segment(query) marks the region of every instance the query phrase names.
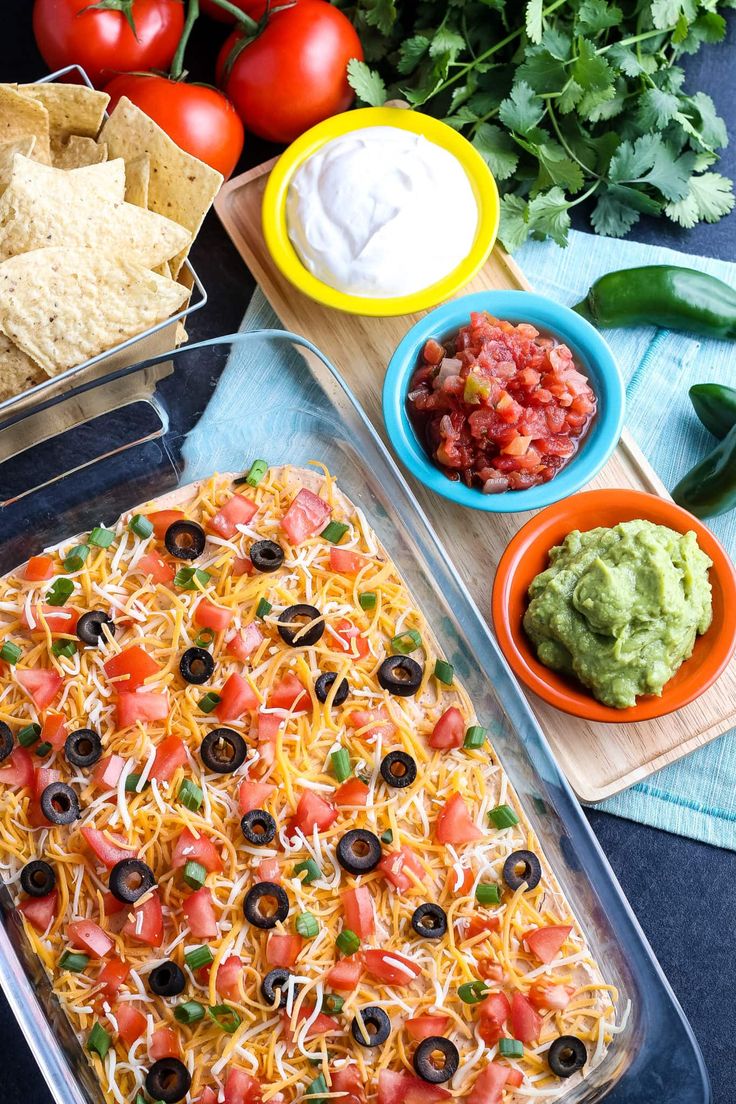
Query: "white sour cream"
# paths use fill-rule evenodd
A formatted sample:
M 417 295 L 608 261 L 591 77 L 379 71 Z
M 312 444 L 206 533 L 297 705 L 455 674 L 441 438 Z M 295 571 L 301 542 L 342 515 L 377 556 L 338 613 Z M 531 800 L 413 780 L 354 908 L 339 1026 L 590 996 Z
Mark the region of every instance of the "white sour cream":
M 471 185 L 459 161 L 447 151 L 423 137 L 398 128 L 381 126 L 361 130 L 329 141 L 297 170 L 288 190 L 286 207 L 288 234 L 305 267 L 321 281 L 343 292 L 370 297 L 393 297 L 417 292 L 446 276 L 467 256 L 475 237 L 478 221 L 478 209 Z

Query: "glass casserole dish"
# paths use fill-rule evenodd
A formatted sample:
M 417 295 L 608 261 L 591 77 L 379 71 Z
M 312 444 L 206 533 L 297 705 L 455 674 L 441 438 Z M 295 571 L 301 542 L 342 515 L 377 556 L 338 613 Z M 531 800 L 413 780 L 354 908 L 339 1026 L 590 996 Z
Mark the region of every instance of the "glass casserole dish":
M 0 433 L 0 534 L 0 574 L 8 571 L 37 550 L 100 523 L 114 521 L 126 509 L 217 471 L 238 471 L 255 456 L 300 466 L 317 459 L 328 465 L 342 489 L 365 514 L 389 552 L 491 731 L 494 746 L 607 979 L 619 988 L 621 1010 L 630 1002 L 630 1015 L 599 1066 L 560 1098 L 566 1102 L 633 1101 L 648 1104 L 674 1098 L 686 1104 L 706 1104 L 711 1098 L 701 1058 L 689 1028 L 543 738 L 486 627 L 387 452 L 337 374 L 312 346 L 295 336 L 271 330 L 187 347 L 79 386 L 63 399 L 53 399 Z M 0 981 L 57 1102 L 67 1104 L 102 1099 L 93 1074 L 36 958 L 32 955 L 7 890 L 3 889 L 3 925 L 0 931 Z M 221 401 L 216 386 L 227 363 L 230 395 L 234 378 L 244 400 L 236 411 Z M 66 433 L 65 403 L 87 412 L 91 420 Z M 263 366 L 290 351 L 287 368 L 268 371 Z M 122 393 L 124 417 L 115 407 Z

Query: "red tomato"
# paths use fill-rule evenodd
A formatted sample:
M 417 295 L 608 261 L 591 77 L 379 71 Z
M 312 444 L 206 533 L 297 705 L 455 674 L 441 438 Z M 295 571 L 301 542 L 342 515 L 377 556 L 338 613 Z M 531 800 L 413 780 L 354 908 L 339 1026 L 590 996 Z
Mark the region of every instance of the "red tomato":
M 369 940 L 373 937 L 375 929 L 375 918 L 373 897 L 368 886 L 362 886 L 343 890 L 341 894 L 345 923 L 345 927 L 355 932 L 363 942 Z
M 414 1040 L 419 1041 L 432 1036 L 444 1036 L 449 1022 L 449 1016 L 424 1014 L 406 1020 L 404 1026 Z
M 220 721 L 237 720 L 246 712 L 258 709 L 259 703 L 258 697 L 245 677 L 235 672 L 228 677 L 222 688 L 218 691 L 221 700 L 214 710 L 214 714 Z
M 574 987 L 542 981 L 534 983 L 528 992 L 528 998 L 533 1007 L 539 1011 L 554 1010 L 564 1010 L 569 1003 L 572 996 L 575 991 Z
M 216 632 L 226 630 L 234 616 L 234 611 L 217 606 L 205 598 L 201 598 L 195 607 L 193 615 L 195 623 L 200 626 L 211 629 Z
M 45 604 L 41 604 L 33 607 L 33 615 L 34 627 L 30 626 L 25 605 L 21 617 L 21 619 L 25 627 L 36 633 L 45 633 L 44 624 L 52 634 L 60 634 L 71 636 L 75 634 L 80 611 L 70 606 L 56 606 Z
M 492 993 L 482 1001 L 478 1009 L 479 1018 L 478 1033 L 483 1040 L 489 1046 L 493 1046 L 501 1037 L 504 1033 L 504 1026 L 511 1013 L 511 1004 L 504 993 Z
M 199 863 L 210 873 L 222 870 L 223 864 L 220 855 L 215 846 L 206 836 L 200 834 L 197 839 L 188 828 L 184 828 L 177 839 L 172 855 L 171 864 L 172 869 L 179 869 L 184 867 L 188 861 L 193 861 Z
M 326 830 L 337 818 L 337 812 L 333 805 L 312 790 L 305 790 L 298 803 L 293 820 L 293 826 L 300 829 L 308 837 L 316 827 L 320 832 Z
M 336 989 L 340 991 L 353 991 L 357 986 L 364 972 L 364 967 L 360 956 L 356 955 L 337 961 L 326 974 L 325 979 L 326 984 L 332 989 Z
M 240 1001 L 242 997 L 240 982 L 244 965 L 241 959 L 235 955 L 230 955 L 219 964 L 216 977 L 216 989 L 219 995 L 231 1000 Z
M 428 742 L 429 746 L 436 749 L 443 749 L 458 748 L 463 746 L 465 735 L 465 721 L 462 714 L 457 707 L 453 706 L 445 711 L 435 725 Z
M 507 1083 L 510 1071 L 510 1067 L 494 1062 L 490 1062 L 477 1078 L 469 1095 L 466 1100 L 466 1104 L 500 1104 L 504 1088 Z
M 24 576 L 27 581 L 46 581 L 54 575 L 54 562 L 52 557 L 47 555 L 38 555 L 30 558 L 25 567 Z
M 154 778 L 158 781 L 170 781 L 177 769 L 187 763 L 187 757 L 185 745 L 179 737 L 171 735 L 167 737 L 157 746 L 155 758 L 149 774 L 149 778 Z
M 281 522 L 282 527 L 292 545 L 298 545 L 311 536 L 323 530 L 328 522 L 332 511 L 329 505 L 306 488 L 302 488 L 292 501 Z M 324 0 L 318 1 L 324 4 Z
M 339 786 L 334 795 L 334 801 L 339 806 L 366 806 L 369 790 L 369 786 L 359 778 L 355 777 L 351 777 Z
M 293 966 L 303 946 L 303 941 L 300 935 L 284 934 L 273 932 L 268 937 L 266 949 L 266 961 L 272 966 L 289 968 Z
M 114 945 L 113 941 L 101 927 L 93 921 L 85 919 L 67 924 L 66 933 L 73 946 L 87 951 L 91 954 L 101 958 L 107 955 Z
M 239 494 L 234 494 L 230 499 L 213 517 L 209 522 L 209 528 L 225 539 L 229 539 L 236 535 L 238 525 L 248 525 L 257 512 L 258 507 L 251 499 Z
M 228 1072 L 224 1087 L 224 1104 L 260 1104 L 261 1098 L 261 1086 L 255 1077 L 236 1067 L 232 1067 Z
M 41 795 L 46 787 L 53 782 L 59 781 L 60 777 L 60 772 L 50 768 L 42 767 L 36 769 L 33 787 L 35 799 L 40 799 Z
M 103 895 L 103 903 L 102 910 L 105 917 L 113 916 L 125 910 L 129 907 L 124 903 L 120 901 L 110 892 L 105 892 Z
M 445 804 L 438 815 L 435 827 L 435 835 L 439 843 L 457 845 L 473 841 L 483 837 L 483 833 L 474 822 L 463 798 L 458 794 L 453 794 Z
M 360 1071 L 356 1063 L 351 1063 L 338 1070 L 330 1070 L 330 1091 L 334 1093 L 341 1092 L 348 1095 L 339 1098 L 342 1104 L 362 1104 L 365 1100 L 365 1093 Z
M 272 13 L 263 31 L 239 53 L 228 72 L 228 63 L 234 46 L 243 38 L 237 29 L 224 43 L 217 62 L 217 80 L 233 101 L 248 130 L 272 142 L 289 143 L 310 127 L 330 116 L 347 110 L 353 102 L 354 94 L 347 81 L 347 64 L 352 58 L 363 59 L 363 51 L 356 32 L 348 18 L 323 0 L 304 0 L 296 6 Z
M 500 919 L 498 916 L 490 917 L 486 917 L 477 915 L 470 918 L 466 925 L 466 938 L 469 939 L 482 933 L 488 934 L 500 930 Z
M 292 672 L 287 672 L 276 685 L 272 688 L 269 699 L 269 707 L 291 710 L 298 706 L 301 709 L 306 709 L 308 704 L 308 695 L 306 689 L 296 675 Z
M 167 77 L 143 73 L 115 76 L 103 89 L 112 97 L 108 110 L 112 111 L 121 97 L 127 97 L 158 124 L 178 146 L 221 173 L 226 178 L 230 176 L 240 157 L 244 141 L 243 125 L 233 105 L 225 95 L 211 87 L 172 80 Z
M 265 638 L 256 622 L 252 622 L 239 632 L 235 632 L 227 639 L 226 650 L 229 654 L 244 662 L 256 651 Z
M 34 786 L 34 767 L 33 758 L 28 749 L 18 746 L 5 761 L 0 771 L 0 783 L 15 789 L 30 788 Z
M 255 569 L 249 556 L 234 556 L 231 567 L 231 574 L 237 577 L 245 575 L 249 576 L 255 574 Z
M 369 562 L 366 557 L 348 550 L 333 546 L 330 549 L 330 569 L 336 572 L 349 575 L 357 575 L 363 568 Z
M 163 938 L 163 915 L 160 900 L 157 891 L 153 891 L 149 897 L 141 904 L 134 907 L 132 920 L 128 920 L 122 930 L 123 934 L 137 941 L 156 948 L 161 945 Z
M 167 1027 L 162 1027 L 154 1031 L 152 1036 L 149 1050 L 149 1054 L 152 1060 L 157 1060 L 169 1057 L 178 1057 L 180 1053 L 180 1047 L 178 1034 L 174 1029 Z
M 116 724 L 118 729 L 124 729 L 140 720 L 144 722 L 164 720 L 168 717 L 169 705 L 167 693 L 139 692 L 120 691 L 118 695 Z
M 154 536 L 156 540 L 163 541 L 167 530 L 172 524 L 185 518 L 185 514 L 181 511 L 177 510 L 163 510 L 154 512 L 150 514 L 144 515 L 154 528 Z
M 110 836 L 98 829 L 90 827 L 83 827 L 80 831 L 97 858 L 110 870 L 117 862 L 136 857 L 137 850 L 129 847 L 122 841 Z
M 336 1034 L 342 1032 L 342 1026 L 332 1017 L 319 1013 L 307 1032 L 305 1038 L 310 1039 L 322 1034 Z M 291 1030 L 289 1014 L 284 1011 L 282 1015 L 282 1022 L 284 1034 L 287 1042 L 292 1042 L 295 1033 Z M 297 1018 L 298 1026 L 305 1019 L 312 1016 L 314 1008 L 301 1008 Z
M 507 1088 L 518 1088 L 523 1084 L 524 1076 L 521 1070 L 511 1068 L 509 1071 L 506 1083 Z
M 258 809 L 263 809 L 267 800 L 276 789 L 275 785 L 268 783 L 261 783 L 245 780 L 240 783 L 239 790 L 239 809 L 242 814 Z
M 435 1104 L 450 1097 L 450 1092 L 441 1086 L 429 1083 L 406 1071 L 396 1071 L 384 1069 L 379 1072 L 377 1104 Z
M 116 690 L 133 691 L 141 687 L 147 678 L 161 671 L 161 665 L 155 660 L 141 647 L 134 644 L 108 659 L 103 665 L 106 674 L 109 679 L 121 680 L 115 682 Z
M 521 993 L 515 992 L 512 997 L 511 1010 L 511 1026 L 514 1037 L 524 1043 L 532 1043 L 538 1039 L 541 1031 L 542 1020 L 530 1003 Z
M 458 883 L 458 874 L 454 865 L 448 871 L 446 882 L 446 890 L 450 895 L 459 897 L 469 894 L 474 882 L 474 875 L 472 869 L 463 868 L 461 877 Z
M 375 710 L 361 709 L 351 711 L 347 717 L 348 724 L 360 731 L 360 735 L 366 738 L 380 734 L 389 738 L 395 730 L 395 726 L 382 706 Z
M 274 858 L 265 858 L 258 863 L 257 871 L 258 879 L 262 881 L 269 881 L 279 883 L 281 879 L 281 869 L 278 859 Z
M 114 73 L 153 69 L 167 70 L 171 63 L 184 27 L 184 7 L 180 0 L 133 0 L 131 15 L 135 25 L 135 33 L 122 10 L 84 10 L 94 6 L 94 0 L 35 0 L 33 12 L 33 31 L 39 50 L 50 70 L 56 70 L 71 64 L 81 65 L 95 86 L 99 87 Z
M 494 982 L 498 984 L 504 981 L 505 973 L 503 966 L 495 959 L 491 957 L 482 957 L 478 960 L 477 967 L 477 971 L 480 979 L 489 982 Z
M 348 619 L 343 619 L 334 627 L 342 645 L 343 650 L 349 653 L 353 658 L 358 659 L 364 658 L 368 655 L 370 650 L 368 640 L 361 634 L 361 630 L 356 627 Z
M 113 956 L 106 961 L 99 974 L 97 980 L 103 987 L 105 996 L 109 999 L 114 999 L 121 987 L 128 978 L 132 964 L 123 962 L 120 958 Z
M 377 949 L 367 949 L 362 955 L 365 966 L 369 974 L 376 980 L 390 985 L 401 986 L 409 984 L 421 973 L 421 968 L 410 959 L 393 951 L 389 952 Z
M 67 736 L 66 721 L 65 717 L 61 714 L 50 712 L 46 716 L 42 726 L 41 741 L 49 743 L 56 750 L 60 750 L 64 745 Z
M 260 758 L 260 764 L 266 769 L 273 764 L 277 750 L 278 734 L 281 724 L 281 719 L 274 714 L 258 711 L 258 727 L 257 731 L 258 751 Z
M 41 933 L 45 932 L 56 914 L 58 894 L 56 889 L 42 897 L 35 898 L 31 897 L 25 899 L 17 906 L 34 928 Z
M 217 937 L 218 933 L 217 923 L 210 890 L 204 886 L 187 897 L 182 904 L 182 909 L 189 925 L 192 935 L 196 938 L 208 939 Z
M 129 1049 L 137 1039 L 141 1037 L 146 1030 L 147 1024 L 146 1016 L 141 1012 L 130 1002 L 123 1002 L 118 1005 L 114 1013 L 117 1022 L 119 1036 Z
M 415 881 L 405 870 L 411 871 L 418 880 L 423 881 L 425 874 L 424 869 L 409 848 L 401 847 L 398 851 L 388 852 L 384 854 L 377 867 L 383 874 L 387 881 L 401 892 L 407 891 L 415 886 Z
M 531 953 L 541 962 L 546 964 L 551 962 L 560 951 L 564 943 L 572 931 L 572 925 L 554 925 L 531 930 L 524 933 L 523 939 Z
M 40 711 L 46 709 L 58 695 L 63 683 L 62 677 L 53 669 L 42 669 L 19 670 L 15 672 L 17 681 L 31 698 L 36 708 Z
M 119 778 L 127 761 L 121 755 L 114 754 L 104 758 L 99 761 L 94 770 L 92 776 L 93 782 L 102 789 L 114 789 L 117 785 Z
M 210 1086 L 206 1086 L 198 1099 L 197 1104 L 217 1104 L 217 1094 Z
M 160 556 L 155 553 L 147 553 L 140 557 L 136 564 L 134 570 L 152 578 L 153 582 L 168 585 L 172 583 L 175 575 L 175 568 Z

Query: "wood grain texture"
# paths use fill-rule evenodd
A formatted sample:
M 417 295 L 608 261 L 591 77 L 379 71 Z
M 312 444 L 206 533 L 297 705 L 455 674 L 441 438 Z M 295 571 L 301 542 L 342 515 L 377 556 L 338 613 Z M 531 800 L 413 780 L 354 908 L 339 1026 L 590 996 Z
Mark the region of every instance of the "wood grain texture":
M 272 160 L 232 180 L 223 187 L 214 205 L 221 221 L 284 326 L 310 339 L 336 366 L 385 440 L 380 401 L 385 366 L 402 337 L 419 316 L 380 318 L 347 315 L 319 305 L 297 291 L 275 268 L 266 249 L 261 227 L 261 199 Z M 527 691 L 530 703 L 562 769 L 581 800 L 595 803 L 627 787 L 712 740 L 736 724 L 736 666 L 732 663 L 719 681 L 691 705 L 669 716 L 638 724 L 605 724 L 588 722 L 562 713 Z M 488 618 L 493 578 L 498 560 L 510 539 L 530 514 L 487 514 L 462 508 L 431 493 L 409 475 L 408 480 L 484 617 Z M 630 487 L 667 496 L 666 488 L 625 430 L 617 450 L 590 487 Z M 530 289 L 530 285 L 512 258 L 497 246 L 482 271 L 462 292 L 504 288 Z

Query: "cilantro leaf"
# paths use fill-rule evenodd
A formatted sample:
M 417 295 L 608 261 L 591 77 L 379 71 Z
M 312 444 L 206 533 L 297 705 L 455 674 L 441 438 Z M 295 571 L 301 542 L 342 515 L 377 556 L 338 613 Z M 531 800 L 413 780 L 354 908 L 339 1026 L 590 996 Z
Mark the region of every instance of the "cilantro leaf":
M 549 192 L 535 196 L 529 203 L 528 212 L 529 229 L 532 234 L 551 237 L 561 247 L 567 247 L 567 235 L 570 225 L 569 205 L 561 188 L 555 186 Z
M 651 7 L 651 17 L 655 28 L 666 30 L 676 25 L 680 17 L 684 16 L 689 22 L 695 19 L 697 8 L 696 0 L 653 0 Z
M 649 184 L 659 189 L 667 200 L 678 200 L 685 196 L 694 163 L 694 155 L 688 152 L 677 157 L 659 134 L 645 134 L 634 142 L 626 141 L 621 144 L 611 160 L 609 171 L 611 182 Z
M 362 11 L 365 21 L 369 25 L 377 28 L 382 34 L 387 35 L 391 32 L 397 19 L 397 12 L 394 0 L 364 0 Z
M 506 195 L 501 199 L 500 212 L 499 238 L 509 253 L 513 253 L 527 240 L 529 233 L 529 203 L 524 199 L 515 195 Z
M 691 109 L 694 113 L 695 117 L 694 121 L 696 126 L 699 139 L 703 146 L 711 150 L 725 147 L 728 143 L 728 134 L 723 119 L 717 115 L 714 103 L 710 96 L 702 92 L 698 92 L 687 100 L 686 110 Z
M 560 92 L 564 87 L 568 79 L 568 73 L 563 61 L 556 57 L 546 48 L 542 46 L 534 46 L 525 51 L 525 61 L 517 68 L 516 77 L 518 81 L 525 82 L 537 92 L 541 94 Z
M 415 35 L 403 41 L 399 49 L 399 58 L 397 64 L 397 72 L 402 75 L 408 75 L 412 73 L 428 51 L 431 41 L 423 35 Z
M 511 130 L 523 134 L 528 133 L 543 117 L 545 110 L 543 101 L 526 82 L 522 81 L 513 87 L 508 98 L 501 103 L 499 110 L 499 120 Z
M 640 213 L 632 207 L 622 198 L 617 189 L 607 188 L 599 197 L 591 214 L 591 221 L 596 233 L 615 238 L 624 237 L 640 218 Z
M 533 147 L 540 164 L 540 171 L 535 184 L 535 190 L 543 190 L 553 185 L 559 185 L 573 194 L 581 190 L 584 180 L 582 170 L 576 162 L 569 158 L 564 149 L 559 143 L 550 140 Z
M 717 221 L 732 210 L 736 201 L 734 197 L 732 182 L 721 174 L 707 172 L 699 176 L 693 176 L 689 183 L 687 194 L 680 200 L 666 204 L 665 213 L 674 221 L 686 228 L 691 228 L 699 221 L 704 220 L 710 223 Z
M 518 164 L 519 158 L 518 148 L 508 134 L 497 126 L 486 123 L 482 123 L 478 126 L 471 142 L 486 162 L 497 180 L 502 181 L 509 178 L 514 172 Z
M 637 120 L 642 130 L 663 129 L 677 114 L 680 108 L 679 98 L 673 94 L 653 87 L 646 90 L 638 100 Z
M 581 38 L 578 45 L 578 55 L 571 69 L 571 74 L 574 80 L 586 91 L 597 91 L 609 87 L 613 83 L 614 73 L 605 57 L 597 54 L 594 44 L 588 39 Z
M 348 81 L 360 100 L 371 106 L 380 106 L 387 100 L 387 90 L 382 78 L 376 71 L 371 69 L 363 62 L 353 58 L 348 63 L 347 71 Z
M 594 34 L 620 24 L 623 17 L 621 9 L 615 5 L 604 0 L 583 0 L 579 7 L 576 19 L 576 30 L 582 34 Z
M 527 35 L 531 42 L 538 44 L 541 42 L 543 30 L 543 8 L 544 0 L 528 0 L 526 7 L 525 24 Z
M 429 53 L 431 57 L 435 58 L 447 56 L 451 63 L 455 60 L 457 56 L 465 47 L 465 40 L 461 34 L 447 28 L 440 28 L 435 34 L 429 47 Z

